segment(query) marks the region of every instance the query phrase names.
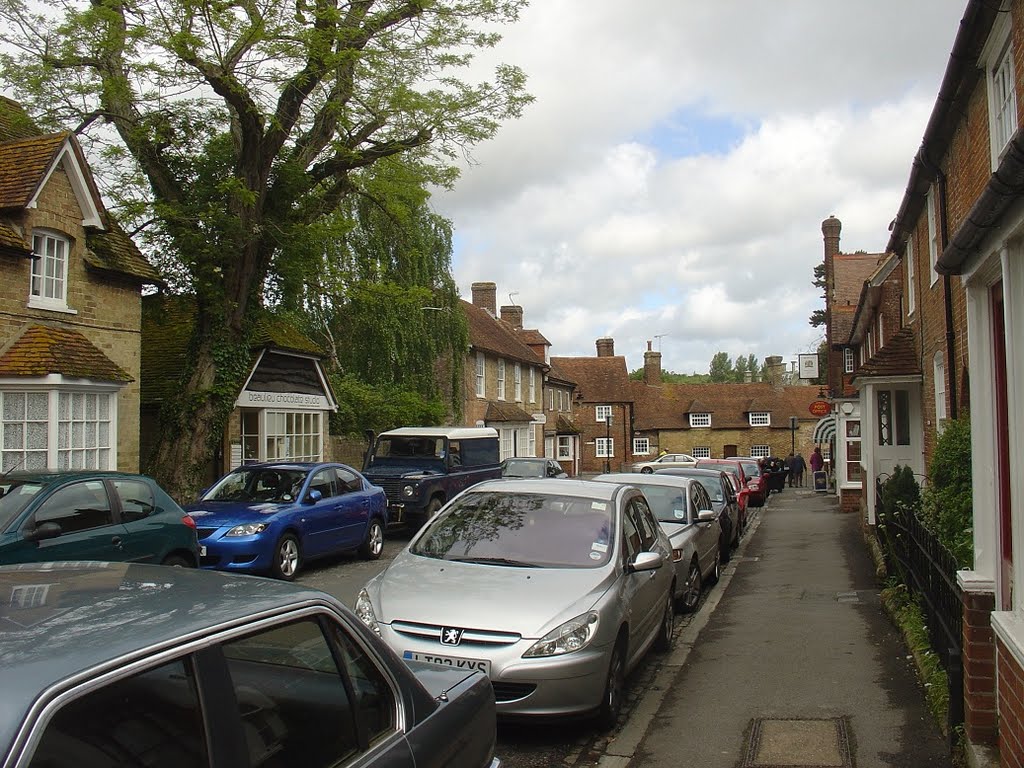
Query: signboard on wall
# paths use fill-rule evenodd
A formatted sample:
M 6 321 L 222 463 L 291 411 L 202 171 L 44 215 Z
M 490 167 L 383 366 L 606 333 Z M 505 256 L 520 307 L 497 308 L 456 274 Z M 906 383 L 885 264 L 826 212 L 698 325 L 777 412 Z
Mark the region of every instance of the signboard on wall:
M 818 356 L 815 352 L 814 354 L 798 354 L 798 375 L 800 379 L 806 379 L 811 380 L 819 378 L 819 361 Z
M 816 400 L 809 405 L 809 411 L 812 415 L 820 417 L 828 415 L 831 411 L 831 406 L 827 401 L 821 400 Z
M 266 392 L 243 390 L 236 402 L 236 407 L 255 408 L 265 408 L 291 410 L 327 410 L 331 407 L 327 398 L 322 395 L 299 393 Z

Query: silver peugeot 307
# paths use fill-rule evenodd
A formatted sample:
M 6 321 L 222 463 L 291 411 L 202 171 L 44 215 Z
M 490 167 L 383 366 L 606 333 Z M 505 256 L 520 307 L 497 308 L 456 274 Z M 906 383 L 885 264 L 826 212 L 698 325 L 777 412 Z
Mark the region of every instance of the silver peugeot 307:
M 652 646 L 666 650 L 672 643 L 674 577 L 669 540 L 656 521 L 643 494 L 632 486 L 563 479 L 517 479 L 482 482 L 454 498 L 363 591 L 357 599 L 356 614 L 407 661 L 483 671 L 491 677 L 499 716 L 596 714 L 602 727 L 614 726 L 621 706 L 625 676 Z

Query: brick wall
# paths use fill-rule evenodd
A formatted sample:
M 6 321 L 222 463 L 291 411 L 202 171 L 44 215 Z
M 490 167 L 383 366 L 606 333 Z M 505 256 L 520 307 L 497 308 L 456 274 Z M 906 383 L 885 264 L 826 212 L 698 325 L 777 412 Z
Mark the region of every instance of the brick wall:
M 997 739 L 996 686 L 996 646 L 989 616 L 994 607 L 994 595 L 990 592 L 966 592 L 962 594 L 963 608 L 962 633 L 962 655 L 964 682 L 964 701 L 965 729 L 968 739 L 975 744 L 995 745 Z
M 503 400 L 498 399 L 498 357 L 489 353 L 485 353 L 485 376 L 484 397 L 477 397 L 476 390 L 477 353 L 474 349 L 467 357 L 464 367 L 464 390 L 463 425 L 474 426 L 484 421 L 490 401 L 510 403 L 515 405 L 531 415 L 542 411 L 545 396 L 542 373 L 538 365 L 535 369 L 535 401 L 529 401 L 529 365 L 521 362 L 521 401 L 515 401 L 515 361 L 505 358 L 505 396 Z M 535 431 L 537 456 L 543 455 L 544 443 L 543 425 L 537 424 L 532 427 Z
M 1024 768 L 1024 671 L 1016 662 L 1012 655 L 1000 641 L 996 640 L 998 719 L 998 745 L 1001 765 L 1005 768 Z

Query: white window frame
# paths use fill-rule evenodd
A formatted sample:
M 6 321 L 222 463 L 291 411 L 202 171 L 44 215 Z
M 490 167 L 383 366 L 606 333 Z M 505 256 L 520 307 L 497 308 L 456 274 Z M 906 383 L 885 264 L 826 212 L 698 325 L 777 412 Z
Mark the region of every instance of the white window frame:
M 486 366 L 485 357 L 483 352 L 478 351 L 476 354 L 476 397 L 485 397 L 486 392 L 485 388 L 486 380 Z
M 595 444 L 596 458 L 614 458 L 614 442 L 615 438 L 608 438 L 603 437 L 595 439 Z
M 934 387 L 935 409 L 936 428 L 940 433 L 947 417 L 946 392 L 945 356 L 941 350 L 935 353 L 933 360 L 933 383 Z
M 752 445 L 750 449 L 750 456 L 756 458 L 766 458 L 771 456 L 771 447 L 768 445 Z
M 559 460 L 572 460 L 573 456 L 572 445 L 572 437 L 568 435 L 559 435 L 557 438 L 557 454 L 556 458 Z
M 696 459 L 707 458 L 711 458 L 711 452 L 710 447 L 706 446 L 694 446 L 691 451 L 691 455 Z
M 34 308 L 71 312 L 67 302 L 67 294 L 71 245 L 71 240 L 55 231 L 43 229 L 33 230 L 33 255 L 31 259 L 28 306 Z
M 259 416 L 261 439 L 261 461 L 301 461 L 318 462 L 323 460 L 324 433 L 326 420 L 326 415 L 320 411 L 290 410 L 278 410 L 262 409 Z
M 877 337 L 879 350 L 885 346 L 884 326 L 884 317 L 880 312 L 877 316 Z
M 650 446 L 650 439 L 646 437 L 633 438 L 633 454 L 638 456 L 649 455 L 651 451 Z
M 933 287 L 938 279 L 938 273 L 936 269 L 938 255 L 938 243 L 939 233 L 937 223 L 937 214 L 936 210 L 937 198 L 934 185 L 930 187 L 926 196 L 926 208 L 927 214 L 928 236 L 929 257 L 931 272 L 930 283 Z
M 996 170 L 1017 127 L 1016 85 L 1009 13 L 1001 13 L 997 19 L 979 58 L 986 71 L 986 85 L 988 101 L 991 160 L 991 171 Z
M 497 400 L 506 400 L 506 370 L 505 361 L 503 358 L 499 358 L 497 362 Z
M 529 403 L 536 403 L 536 369 L 531 366 L 528 372 L 528 387 Z
M 754 427 L 766 427 L 771 425 L 771 416 L 770 412 L 750 412 L 748 415 L 749 426 Z
M 844 369 L 844 373 L 852 373 L 854 370 L 854 351 L 852 347 L 847 347 L 843 349 Z
M 912 239 L 908 239 L 906 247 L 905 260 L 906 258 L 906 277 L 908 289 L 907 316 L 914 314 L 916 307 L 915 272 L 914 253 L 913 243 Z
M 711 413 L 689 413 L 689 426 L 692 428 L 709 428 L 711 425 Z
M 603 423 L 607 421 L 607 418 L 612 416 L 612 405 L 599 405 L 595 407 L 595 417 L 597 422 Z M 561 400 L 559 404 L 561 407 Z
M 548 397 L 548 411 L 555 411 L 555 389 L 549 387 L 547 391 Z
M 518 361 L 514 363 L 513 369 L 514 389 L 515 402 L 522 402 L 522 372 L 521 365 Z

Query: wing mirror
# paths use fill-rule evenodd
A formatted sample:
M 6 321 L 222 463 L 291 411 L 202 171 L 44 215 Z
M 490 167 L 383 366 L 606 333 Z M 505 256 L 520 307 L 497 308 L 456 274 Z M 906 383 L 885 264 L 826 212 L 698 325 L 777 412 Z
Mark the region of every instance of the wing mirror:
M 636 557 L 630 566 L 629 571 L 634 572 L 654 570 L 660 567 L 663 563 L 663 556 L 657 552 L 641 552 Z
M 45 522 L 24 533 L 23 538 L 28 541 L 36 542 L 55 538 L 61 535 L 62 529 L 58 523 L 52 522 Z
M 315 503 L 319 501 L 323 498 L 322 494 L 318 489 L 313 489 L 308 492 L 306 496 L 306 502 L 311 504 Z
M 697 517 L 697 522 L 702 523 L 707 522 L 711 522 L 717 519 L 717 513 L 712 510 L 699 510 Z

